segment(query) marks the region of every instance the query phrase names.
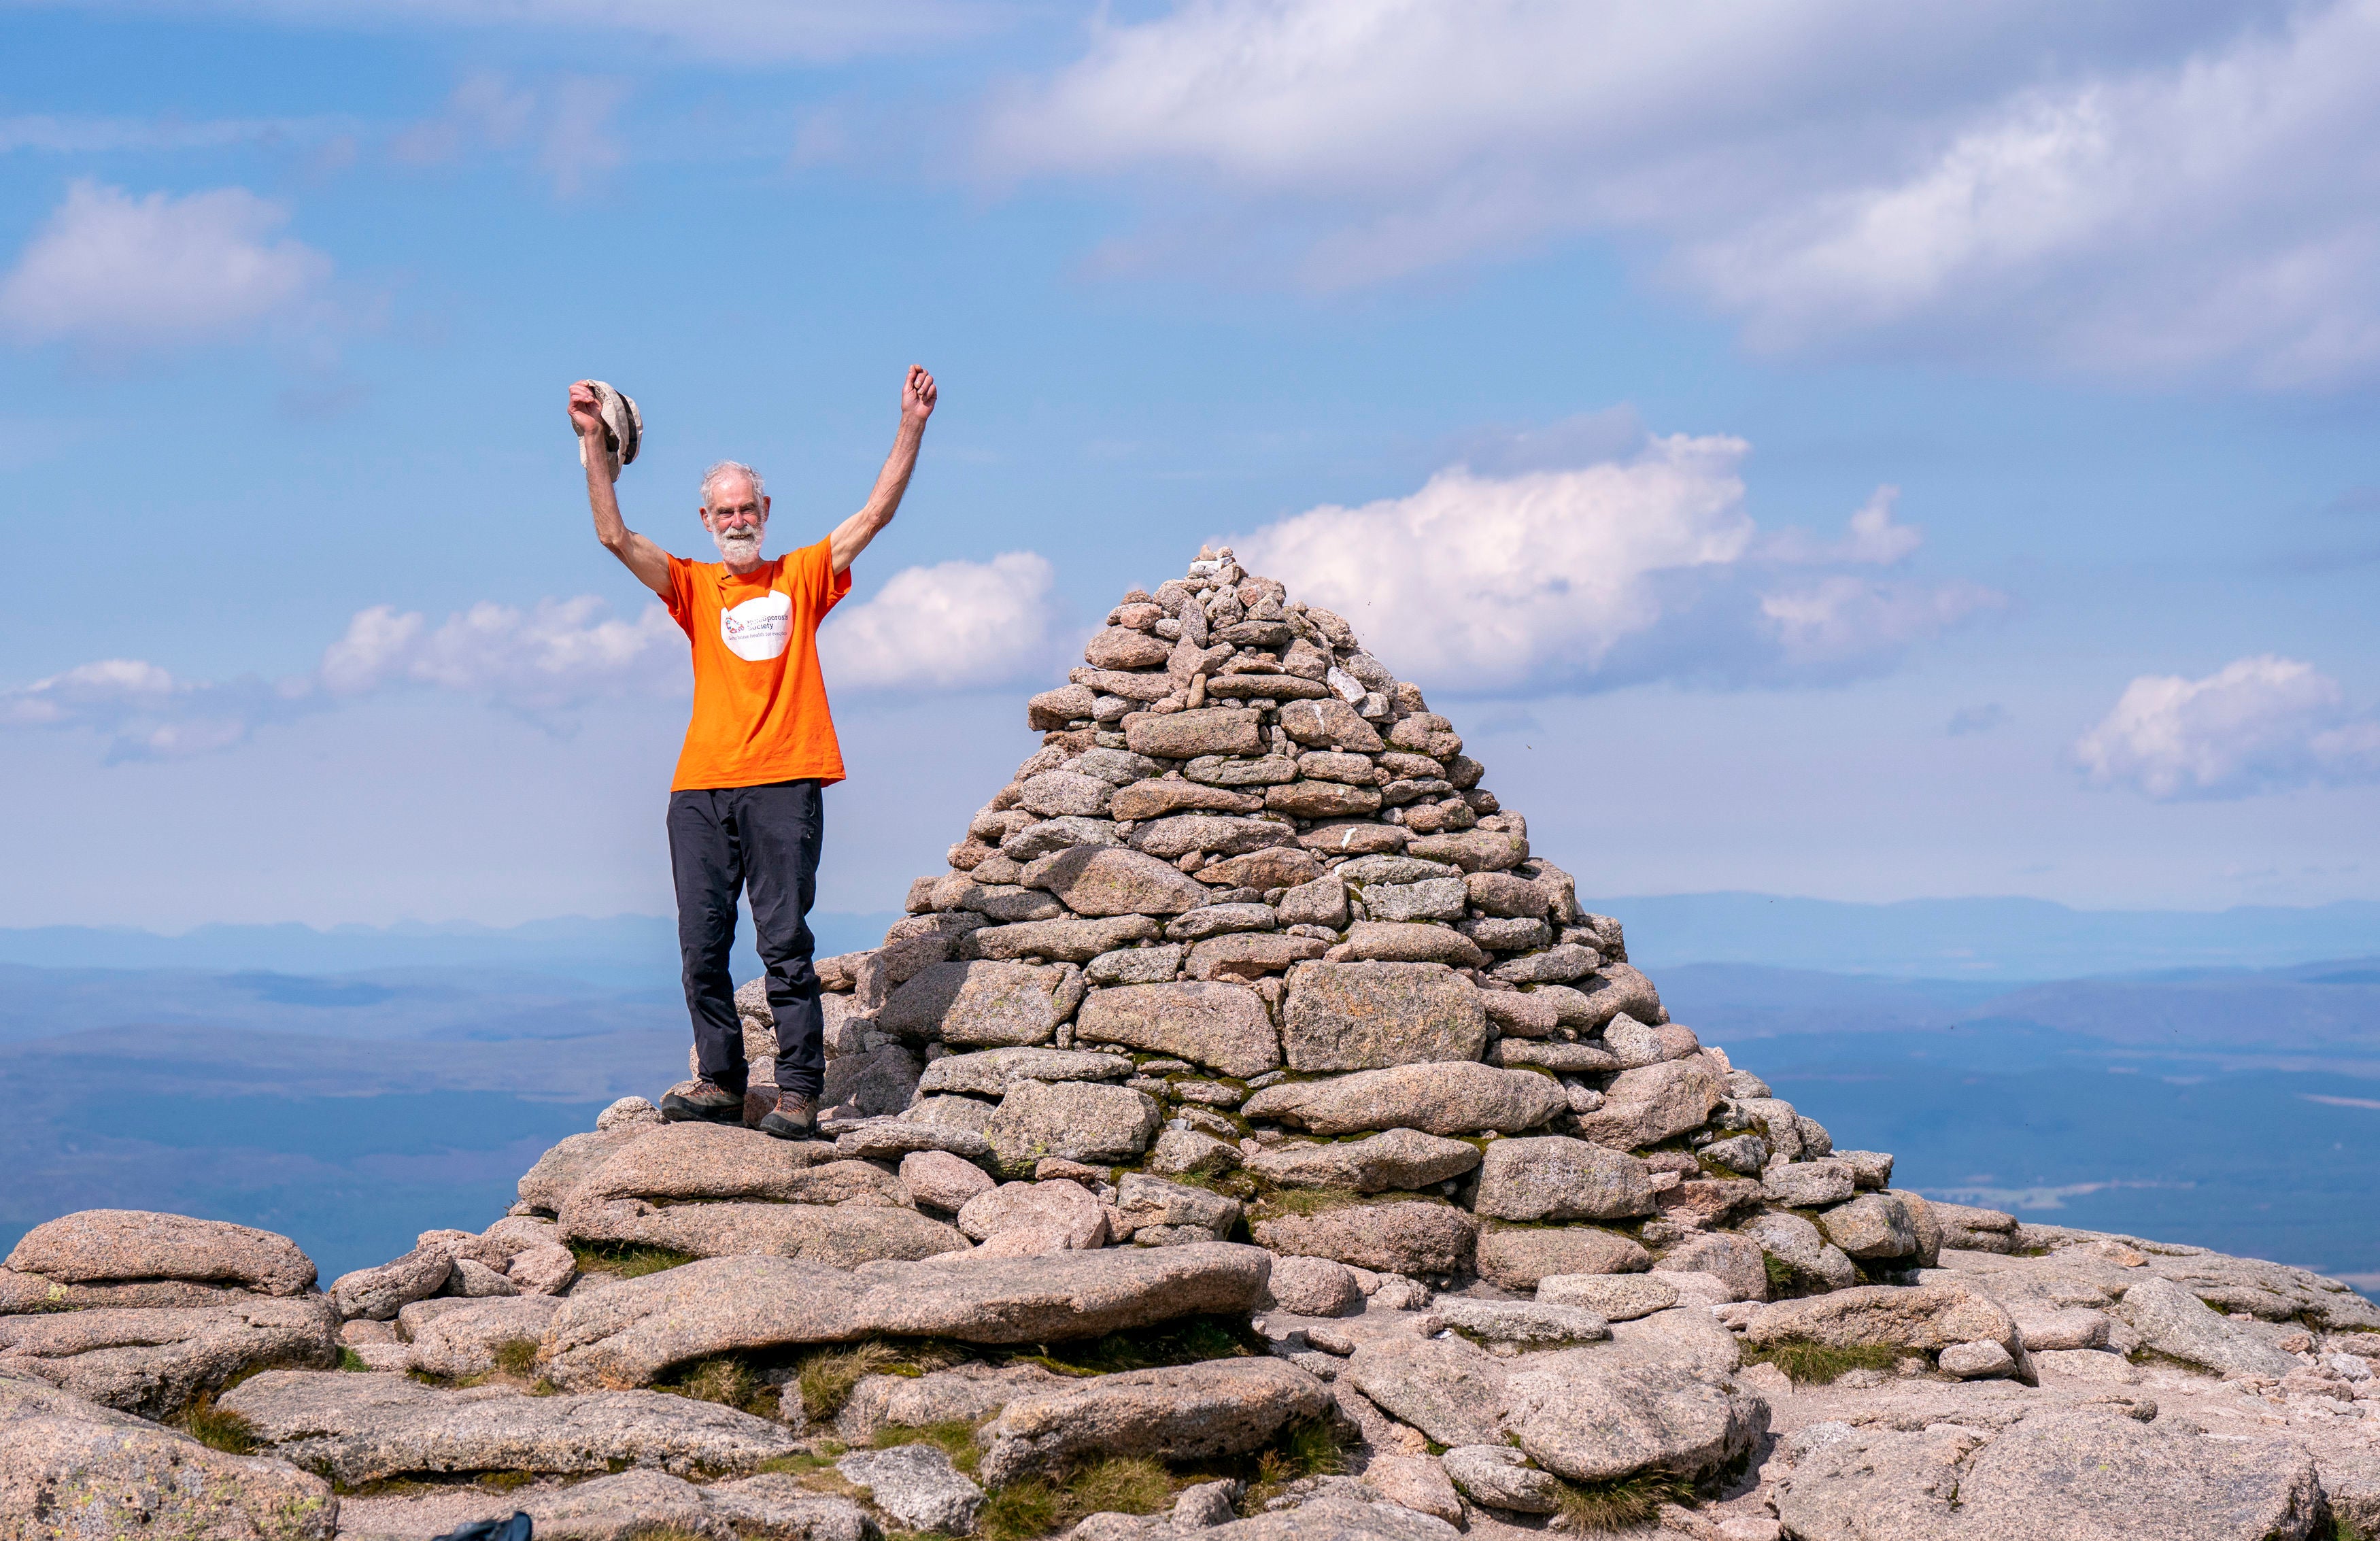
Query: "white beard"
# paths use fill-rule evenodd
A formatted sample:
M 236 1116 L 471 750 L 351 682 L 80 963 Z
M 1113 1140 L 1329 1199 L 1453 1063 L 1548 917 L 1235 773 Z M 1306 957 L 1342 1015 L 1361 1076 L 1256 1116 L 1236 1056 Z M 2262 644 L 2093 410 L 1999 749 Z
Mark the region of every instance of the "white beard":
M 714 532 L 714 542 L 721 554 L 731 564 L 757 561 L 762 545 L 761 533 L 756 530 L 738 530 L 722 533 Z

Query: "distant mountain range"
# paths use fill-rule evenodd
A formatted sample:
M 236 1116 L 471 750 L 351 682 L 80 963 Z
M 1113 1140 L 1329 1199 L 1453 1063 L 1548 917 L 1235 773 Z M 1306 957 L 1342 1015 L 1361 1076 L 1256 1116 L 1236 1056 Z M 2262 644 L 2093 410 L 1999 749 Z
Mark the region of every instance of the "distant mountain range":
M 1633 959 L 1653 971 L 1691 964 L 1738 964 L 1846 974 L 2010 984 L 2178 969 L 2271 968 L 2380 953 L 2380 902 L 2356 901 L 2306 908 L 2241 907 L 2222 911 L 2086 911 L 2022 897 L 1916 900 L 1880 904 L 1727 892 L 1582 900 L 1625 923 Z M 317 976 L 399 967 L 479 967 L 544 973 L 605 985 L 667 984 L 678 975 L 674 923 L 664 916 L 550 918 L 508 928 L 410 923 L 388 927 L 205 926 L 174 937 L 128 928 L 66 927 L 0 930 L 0 963 L 48 967 L 261 970 Z M 831 913 L 812 916 L 822 953 L 873 946 L 895 914 Z M 738 977 L 758 972 L 746 927 Z

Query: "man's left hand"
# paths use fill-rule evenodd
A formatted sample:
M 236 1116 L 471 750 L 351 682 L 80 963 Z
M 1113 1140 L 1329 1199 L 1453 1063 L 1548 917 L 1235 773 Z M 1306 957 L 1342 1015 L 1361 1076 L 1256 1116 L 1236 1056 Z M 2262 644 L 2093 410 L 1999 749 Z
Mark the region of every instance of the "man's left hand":
M 933 376 L 922 367 L 913 365 L 907 374 L 903 392 L 903 420 L 922 426 L 934 411 L 938 399 L 938 388 Z

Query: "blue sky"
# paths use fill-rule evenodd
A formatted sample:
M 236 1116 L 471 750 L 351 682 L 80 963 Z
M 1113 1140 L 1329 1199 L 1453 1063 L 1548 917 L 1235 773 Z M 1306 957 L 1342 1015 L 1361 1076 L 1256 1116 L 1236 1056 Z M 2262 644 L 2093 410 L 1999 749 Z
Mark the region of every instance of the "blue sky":
M 1228 537 L 1298 594 L 1343 608 L 1377 651 L 1454 718 L 1538 845 L 1600 895 L 1741 889 L 1854 899 L 2022 892 L 2088 906 L 2202 907 L 2380 897 L 2380 688 L 2372 583 L 2379 570 L 2380 3 L 2010 5 L 1961 14 L 1815 0 L 1767 7 L 1384 0 L 1092 5 L 191 1 L 9 6 L 0 103 L 0 505 L 19 579 L 0 617 L 0 924 L 483 919 L 667 909 L 659 816 L 684 714 L 683 644 L 590 536 L 561 396 L 583 374 L 638 395 L 650 437 L 621 487 L 630 522 L 684 554 L 711 555 L 691 513 L 700 467 L 725 455 L 759 465 L 777 500 L 771 550 L 813 540 L 865 497 L 912 360 L 944 387 L 911 498 L 822 638 L 853 782 L 832 794 L 823 908 L 889 909 L 1031 746 L 1021 713 L 1123 589 L 1175 575 L 1202 540 Z

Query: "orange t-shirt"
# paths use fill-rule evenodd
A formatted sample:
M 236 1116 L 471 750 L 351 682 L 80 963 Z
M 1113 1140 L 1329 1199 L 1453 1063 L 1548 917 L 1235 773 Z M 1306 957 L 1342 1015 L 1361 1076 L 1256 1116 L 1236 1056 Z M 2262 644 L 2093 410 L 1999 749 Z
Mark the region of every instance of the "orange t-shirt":
M 816 650 L 816 627 L 851 586 L 850 575 L 833 573 L 829 540 L 778 557 L 740 576 L 720 563 L 698 563 L 670 555 L 667 610 L 690 637 L 695 687 L 691 718 L 671 790 L 718 789 L 813 778 L 829 784 L 845 777 Z

